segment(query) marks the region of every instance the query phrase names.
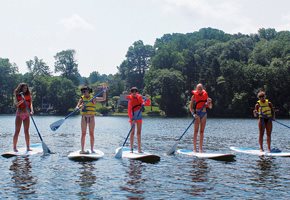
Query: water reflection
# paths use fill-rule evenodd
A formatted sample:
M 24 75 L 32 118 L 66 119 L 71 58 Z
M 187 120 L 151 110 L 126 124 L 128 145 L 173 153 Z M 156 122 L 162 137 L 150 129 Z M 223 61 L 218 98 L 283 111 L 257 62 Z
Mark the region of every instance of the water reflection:
M 143 195 L 145 192 L 142 187 L 144 184 L 146 180 L 147 179 L 142 178 L 142 172 L 144 167 L 143 163 L 139 161 L 129 160 L 129 167 L 127 172 L 128 176 L 127 175 L 128 180 L 126 181 L 126 185 L 120 187 L 121 189 L 130 193 L 127 197 L 129 200 L 138 199 L 144 199 Z
M 209 188 L 207 187 L 208 181 L 208 176 L 209 168 L 206 161 L 203 159 L 194 159 L 192 163 L 192 170 L 191 170 L 189 175 L 190 175 L 192 181 L 191 188 L 189 191 L 186 191 L 193 196 L 199 196 L 206 192 L 206 190 Z
M 35 186 L 37 182 L 37 178 L 35 178 L 32 174 L 32 169 L 31 162 L 28 157 L 16 157 L 12 162 L 12 164 L 9 169 L 12 173 L 12 181 L 15 185 L 17 198 L 20 199 L 27 199 L 31 194 L 35 194 L 36 193 L 35 188 Z
M 268 185 L 269 184 L 275 183 L 276 181 L 279 177 L 277 173 L 276 174 L 277 169 L 275 168 L 277 168 L 274 161 L 275 161 L 275 158 L 262 156 L 257 161 L 257 168 L 260 170 L 255 170 L 254 173 L 254 180 L 258 182 L 260 184 L 264 186 Z
M 89 199 L 94 196 L 95 198 L 95 192 L 92 186 L 96 183 L 97 178 L 95 174 L 93 172 L 96 170 L 93 162 L 80 162 L 81 165 L 80 170 L 80 175 L 79 180 L 75 181 L 79 184 L 80 188 L 80 191 L 76 194 L 82 198 L 80 199 Z

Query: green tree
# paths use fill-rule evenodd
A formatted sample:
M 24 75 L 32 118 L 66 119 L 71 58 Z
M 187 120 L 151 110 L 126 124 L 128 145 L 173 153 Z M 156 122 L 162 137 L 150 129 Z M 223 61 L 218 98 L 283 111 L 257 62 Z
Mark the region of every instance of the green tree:
M 38 76 L 51 76 L 51 73 L 48 65 L 41 59 L 40 59 L 36 56 L 35 55 L 34 60 L 32 60 L 26 61 L 27 66 L 30 73 L 31 72 L 33 76 L 33 77 Z
M 62 77 L 66 78 L 70 80 L 75 84 L 73 85 L 78 85 L 79 83 L 80 73 L 79 75 L 78 69 L 78 65 L 76 60 L 75 59 L 75 50 L 69 49 L 70 50 L 65 50 L 58 53 L 54 56 L 55 60 L 55 72 L 60 72 Z
M 146 70 L 149 68 L 150 64 L 150 60 L 151 58 L 154 54 L 154 50 L 152 46 L 150 45 L 145 45 L 144 46 L 143 41 L 139 40 L 139 41 L 134 42 L 132 46 L 130 46 L 127 52 L 126 56 L 126 60 L 122 62 L 122 63 L 118 68 L 119 72 L 124 80 L 126 80 L 127 87 L 136 86 L 139 88 L 144 88 L 144 78 Z

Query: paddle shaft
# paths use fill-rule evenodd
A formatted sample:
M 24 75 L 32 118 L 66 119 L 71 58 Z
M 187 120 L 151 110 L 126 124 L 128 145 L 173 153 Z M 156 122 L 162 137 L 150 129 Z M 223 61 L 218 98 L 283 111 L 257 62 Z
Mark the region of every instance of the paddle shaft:
M 26 107 L 32 120 L 37 132 L 39 137 L 42 143 L 43 141 L 42 137 L 35 122 L 33 116 L 29 113 L 31 112 L 29 106 L 28 106 L 24 96 L 23 93 L 20 93 L 21 96 L 24 101 Z
M 259 113 L 264 117 L 264 118 L 269 119 L 277 123 L 290 129 L 290 126 L 287 126 L 287 125 L 280 122 L 275 119 L 274 119 L 270 117 L 269 117 L 262 112 Z

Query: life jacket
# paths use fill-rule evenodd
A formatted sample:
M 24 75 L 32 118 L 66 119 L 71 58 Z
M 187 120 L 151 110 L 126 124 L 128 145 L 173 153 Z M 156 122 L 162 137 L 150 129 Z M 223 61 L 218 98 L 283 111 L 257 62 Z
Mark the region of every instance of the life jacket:
M 195 109 L 199 109 L 203 108 L 205 103 L 207 102 L 208 96 L 207 92 L 204 90 L 203 89 L 201 93 L 200 93 L 197 91 L 193 90 L 192 93 L 194 95 L 194 99 L 193 99 L 195 103 Z
M 136 94 L 135 98 L 133 95 L 129 95 L 125 98 L 128 100 L 128 116 L 132 119 L 133 116 L 135 111 L 140 112 L 138 111 L 142 108 L 142 104 L 144 104 L 144 106 L 150 106 L 151 104 L 151 102 L 149 98 L 147 99 L 141 95 L 140 94 Z
M 83 106 L 84 105 L 80 112 L 82 116 L 83 115 L 95 115 L 96 113 L 96 104 L 95 104 L 91 101 L 90 101 L 93 97 L 91 94 L 88 98 L 83 95 L 81 97 L 83 102 Z
M 31 104 L 31 96 L 29 93 L 28 95 L 24 95 L 24 99 L 25 99 L 26 103 L 25 105 L 25 102 L 24 102 L 17 107 L 21 109 L 26 109 L 26 104 L 27 104 L 28 108 L 30 108 Z M 17 99 L 18 103 L 19 101 L 23 100 L 22 96 L 21 95 L 17 95 Z
M 259 104 L 258 115 L 259 113 L 259 118 L 270 118 L 272 117 L 271 106 L 270 108 L 268 99 L 265 99 L 265 102 L 263 102 L 260 100 L 257 101 L 257 103 Z

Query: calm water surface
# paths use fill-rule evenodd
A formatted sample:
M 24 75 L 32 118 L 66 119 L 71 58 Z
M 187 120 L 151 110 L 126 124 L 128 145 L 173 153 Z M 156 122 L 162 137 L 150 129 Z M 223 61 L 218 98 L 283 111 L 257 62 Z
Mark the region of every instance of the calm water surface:
M 0 193 L 0 198 L 15 199 L 145 199 L 263 199 L 270 198 L 289 199 L 290 177 L 290 158 L 266 158 L 238 153 L 235 162 L 225 162 L 210 160 L 205 160 L 182 156 L 170 156 L 164 155 L 174 143 L 174 139 L 180 136 L 191 121 L 191 119 L 172 119 L 144 118 L 142 141 L 143 149 L 161 156 L 161 161 L 155 164 L 151 164 L 123 159 L 119 160 L 114 158 L 114 152 L 117 147 L 122 144 L 130 128 L 126 117 L 96 117 L 95 142 L 95 147 L 105 152 L 105 157 L 95 162 L 82 163 L 70 161 L 66 156 L 71 152 L 80 149 L 80 116 L 70 118 L 54 133 L 49 128 L 50 124 L 62 117 L 48 116 L 34 116 L 35 120 L 46 144 L 55 153 L 48 156 L 39 155 L 23 158 L 0 158 L 0 182 L 1 186 Z M 205 135 L 204 149 L 208 152 L 230 152 L 229 146 L 238 146 L 257 147 L 257 122 L 253 119 L 208 119 Z M 0 132 L 1 136 L 0 145 L 1 152 L 12 150 L 12 139 L 14 131 L 14 122 L 15 116 L 0 116 L 1 127 Z M 290 152 L 290 130 L 274 123 L 273 137 L 272 142 L 273 146 Z M 180 143 L 178 148 L 192 148 L 192 127 Z M 31 126 L 31 143 L 38 143 L 39 139 L 32 123 Z M 19 138 L 19 146 L 25 145 L 23 129 Z M 279 120 L 284 123 L 290 125 L 290 120 Z M 88 137 L 86 147 L 89 147 Z

